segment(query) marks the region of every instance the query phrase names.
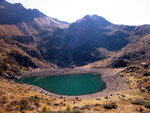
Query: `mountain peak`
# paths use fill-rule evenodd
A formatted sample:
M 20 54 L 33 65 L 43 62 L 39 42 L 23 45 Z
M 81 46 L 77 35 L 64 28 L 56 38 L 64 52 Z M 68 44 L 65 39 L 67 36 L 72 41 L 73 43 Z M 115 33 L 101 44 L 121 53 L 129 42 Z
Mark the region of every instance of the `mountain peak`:
M 13 4 L 13 7 L 16 7 L 16 9 L 25 9 L 25 7 L 20 3 L 17 3 Z
M 76 21 L 76 23 L 88 23 L 86 22 L 96 24 L 99 26 L 104 27 L 112 25 L 112 23 L 108 21 L 104 18 L 100 16 L 96 15 L 87 15 L 82 18 Z
M 94 20 L 101 18 L 103 18 L 104 20 L 104 18 L 95 14 L 93 15 L 87 15 L 82 18 L 92 19 L 96 19 Z

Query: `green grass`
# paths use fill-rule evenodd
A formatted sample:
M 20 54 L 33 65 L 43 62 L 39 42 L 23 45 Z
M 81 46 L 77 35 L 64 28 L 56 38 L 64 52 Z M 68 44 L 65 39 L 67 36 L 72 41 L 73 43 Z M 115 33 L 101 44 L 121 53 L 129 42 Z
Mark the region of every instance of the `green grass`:
M 39 97 L 35 95 L 36 96 L 32 96 L 29 98 L 36 100 L 40 100 L 40 98 Z

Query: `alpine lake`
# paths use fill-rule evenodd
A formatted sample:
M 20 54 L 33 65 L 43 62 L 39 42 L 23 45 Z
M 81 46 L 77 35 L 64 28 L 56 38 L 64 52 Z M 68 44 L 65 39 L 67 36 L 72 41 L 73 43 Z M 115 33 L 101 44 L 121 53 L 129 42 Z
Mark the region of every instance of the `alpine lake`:
M 106 84 L 105 82 L 101 80 L 101 76 L 98 74 L 75 74 L 77 75 L 71 75 L 55 76 L 51 76 L 37 77 L 39 76 L 32 77 L 22 78 L 18 81 L 20 82 L 33 85 L 38 86 L 50 92 L 61 95 L 75 96 L 79 95 L 83 95 L 95 93 L 101 91 L 106 88 Z

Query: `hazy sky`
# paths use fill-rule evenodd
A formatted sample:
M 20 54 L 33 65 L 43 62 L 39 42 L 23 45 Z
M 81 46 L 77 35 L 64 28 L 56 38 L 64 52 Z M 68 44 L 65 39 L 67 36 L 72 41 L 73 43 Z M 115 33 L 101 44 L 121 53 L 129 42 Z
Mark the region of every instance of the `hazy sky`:
M 150 0 L 5 0 L 12 3 L 16 3 L 20 2 L 21 3 L 27 8 L 36 8 L 47 15 L 51 17 L 56 18 L 63 21 L 73 22 L 79 19 L 88 14 L 93 15 L 91 14 L 96 14 L 105 18 L 111 22 L 117 24 L 137 25 L 146 24 L 150 24 Z

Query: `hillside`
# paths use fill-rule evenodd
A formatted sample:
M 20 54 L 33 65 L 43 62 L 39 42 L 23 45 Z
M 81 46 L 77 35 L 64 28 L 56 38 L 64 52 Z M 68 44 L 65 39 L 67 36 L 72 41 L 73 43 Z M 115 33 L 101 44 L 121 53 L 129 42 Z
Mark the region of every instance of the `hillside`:
M 139 113 L 139 111 L 143 113 L 148 113 L 149 111 L 149 95 L 147 95 L 136 90 L 132 91 L 125 91 L 113 93 L 113 95 L 107 97 L 101 97 L 90 99 L 72 99 L 58 98 L 47 96 L 40 92 L 40 93 L 35 90 L 30 86 L 22 84 L 12 82 L 2 79 L 0 79 L 0 95 L 1 93 L 0 100 L 0 112 L 3 113 L 24 113 L 22 112 L 29 113 L 57 113 L 102 113 L 100 112 L 107 113 L 117 113 L 115 112 L 126 113 L 128 112 L 133 113 Z
M 41 41 L 42 40 L 40 36 L 44 35 L 51 36 L 55 30 L 60 29 L 64 29 L 68 27 L 68 24 L 62 22 L 52 18 L 48 17 L 42 13 L 35 9 L 31 10 L 32 9 L 26 9 L 20 4 L 11 4 L 5 1 L 6 0 L 1 0 L 0 3 L 0 17 L 1 15 L 0 22 L 0 52 L 1 50 L 0 58 L 1 56 L 0 63 L 1 67 L 0 71 L 2 75 L 8 78 L 11 78 L 22 71 L 32 68 L 46 68 L 50 67 L 51 68 L 55 66 L 51 63 L 47 63 L 43 58 L 42 60 L 41 54 L 37 47 Z
M 81 19 L 80 19 L 73 23 L 69 24 L 60 21 L 46 16 L 46 15 L 35 9 L 26 9 L 20 4 L 11 4 L 3 0 L 0 3 L 1 6 L 0 15 L 2 18 L 0 20 L 0 36 L 1 50 L 4 55 L 0 55 L 5 59 L 5 57 L 10 57 L 6 60 L 13 59 L 19 69 L 23 67 L 29 68 L 29 67 L 33 68 L 58 67 L 82 66 L 90 63 L 108 58 L 113 60 L 115 59 L 111 57 L 115 54 L 117 54 L 117 58 L 122 59 L 118 55 L 122 55 L 125 53 L 131 55 L 134 50 L 133 47 L 137 49 L 135 54 L 139 54 L 142 49 L 146 50 L 146 59 L 150 56 L 148 55 L 149 47 L 148 39 L 150 31 L 150 25 L 136 26 L 116 25 L 108 21 L 102 17 L 95 15 L 87 15 Z M 10 64 L 12 60 L 10 61 L 4 61 L 8 63 L 1 62 L 5 64 L 5 66 Z M 142 48 L 139 48 L 138 44 L 143 45 Z M 16 60 L 19 58 L 23 59 L 23 61 Z M 28 62 L 28 64 L 24 64 L 23 62 Z

